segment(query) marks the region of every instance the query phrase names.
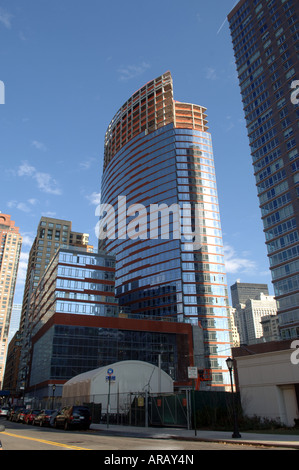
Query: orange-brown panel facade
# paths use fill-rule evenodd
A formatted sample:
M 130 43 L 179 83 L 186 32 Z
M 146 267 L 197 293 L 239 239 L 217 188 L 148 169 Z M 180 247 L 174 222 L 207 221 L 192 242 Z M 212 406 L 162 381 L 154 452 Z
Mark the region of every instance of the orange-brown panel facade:
M 134 94 L 118 111 L 110 123 L 107 130 L 105 138 L 104 167 L 108 164 L 116 153 L 128 142 L 133 138 L 142 132 L 149 133 L 169 124 L 173 123 L 176 128 L 188 128 L 203 131 L 208 131 L 205 108 L 197 105 L 181 103 L 174 101 L 173 96 L 173 84 L 170 72 L 166 72 L 165 74 L 148 83 Z

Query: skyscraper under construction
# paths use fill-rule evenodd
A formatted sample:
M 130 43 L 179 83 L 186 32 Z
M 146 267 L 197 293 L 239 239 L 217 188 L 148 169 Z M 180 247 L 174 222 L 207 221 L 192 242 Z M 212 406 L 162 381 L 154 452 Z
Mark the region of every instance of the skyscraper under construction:
M 130 97 L 118 111 L 108 126 L 105 138 L 101 201 L 99 213 L 101 229 L 99 247 L 116 254 L 116 293 L 121 305 L 131 307 L 132 317 L 192 323 L 199 333 L 194 340 L 194 363 L 200 368 L 212 370 L 212 388 L 217 389 L 230 383 L 225 360 L 230 354 L 231 334 L 229 324 L 227 287 L 211 135 L 208 131 L 206 109 L 202 106 L 175 101 L 173 95 L 173 81 L 169 71 L 149 82 Z M 189 225 L 176 218 L 174 207 L 186 210 Z M 193 243 L 199 230 L 201 243 Z M 177 227 L 181 233 L 177 237 Z

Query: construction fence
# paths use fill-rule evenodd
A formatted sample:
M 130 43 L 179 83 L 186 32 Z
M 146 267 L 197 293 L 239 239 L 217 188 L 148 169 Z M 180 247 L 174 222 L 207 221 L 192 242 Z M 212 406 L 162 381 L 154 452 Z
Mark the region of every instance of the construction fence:
M 92 423 L 101 423 L 148 427 L 153 426 L 180 427 L 190 429 L 201 427 L 218 426 L 224 426 L 233 422 L 233 397 L 237 406 L 240 410 L 240 396 L 236 392 L 234 396 L 229 392 L 218 392 L 186 390 L 185 391 L 169 394 L 154 394 L 145 392 L 121 393 L 106 395 L 95 395 L 88 397 L 62 397 L 50 398 L 36 404 L 38 408 L 56 409 L 70 405 L 83 405 L 89 407 L 92 417 Z

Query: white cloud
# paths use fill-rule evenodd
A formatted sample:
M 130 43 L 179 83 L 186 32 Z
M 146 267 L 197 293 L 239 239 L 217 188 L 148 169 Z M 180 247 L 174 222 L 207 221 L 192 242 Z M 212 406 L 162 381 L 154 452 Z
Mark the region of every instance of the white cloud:
M 34 240 L 34 234 L 31 232 L 23 232 L 25 233 L 21 233 L 22 237 L 22 246 L 29 246 L 31 248 L 32 245 Z
M 26 41 L 26 38 L 23 32 L 21 31 L 20 30 L 19 37 L 22 41 Z
M 28 265 L 29 253 L 25 253 L 21 252 L 20 257 L 19 265 L 18 269 L 17 280 L 19 282 L 23 282 L 26 278 L 27 267 Z
M 224 247 L 224 254 L 226 270 L 227 273 L 250 272 L 254 271 L 257 267 L 256 262 L 251 260 L 244 256 L 238 256 L 233 247 L 227 244 Z
M 50 211 L 46 211 L 48 212 L 42 212 L 42 214 L 41 215 L 45 217 L 49 217 L 52 218 L 56 216 L 56 212 Z
M 217 78 L 216 71 L 217 70 L 211 67 L 206 67 L 205 69 L 206 75 L 205 73 L 205 78 L 209 80 L 216 80 Z
M 19 167 L 18 171 L 18 175 L 21 176 L 33 176 L 35 172 L 36 171 L 34 167 L 29 165 L 27 162 L 25 162 Z
M 92 157 L 90 158 L 89 158 L 79 163 L 79 168 L 83 170 L 87 170 L 91 168 L 92 164 L 96 161 L 96 159 Z
M 128 80 L 134 78 L 143 74 L 146 70 L 150 68 L 150 64 L 146 63 L 147 62 L 143 62 L 139 65 L 135 65 L 121 66 L 118 70 L 119 75 L 120 73 L 119 80 Z
M 86 197 L 90 202 L 91 204 L 96 205 L 100 204 L 101 198 L 101 193 L 92 192 L 94 193 L 91 194 L 86 196 Z
M 32 205 L 36 205 L 38 202 L 38 200 L 33 198 L 29 199 L 28 198 L 28 202 Z
M 29 253 L 25 253 L 22 251 L 20 255 L 17 277 L 15 292 L 14 299 L 15 303 L 22 303 L 23 296 L 26 277 L 29 257 Z M 23 239 L 23 247 L 24 245 L 24 237 Z
M 26 203 L 22 202 L 18 203 L 16 207 L 18 207 L 16 208 L 24 212 L 30 212 L 31 210 L 31 209 Z
M 52 178 L 52 177 L 49 173 L 36 172 L 36 173 L 34 177 L 37 183 L 39 189 L 44 192 L 55 195 L 61 195 L 61 190 L 58 188 L 56 180 Z
M 33 140 L 31 144 L 38 150 L 45 151 L 47 150 L 46 146 L 43 143 L 36 140 Z
M 228 123 L 228 125 L 225 130 L 227 132 L 231 131 L 235 126 L 234 122 L 232 120 L 231 116 L 226 116 L 226 119 Z
M 18 172 L 18 176 L 24 177 L 29 177 L 33 178 L 36 182 L 39 189 L 44 192 L 50 194 L 57 195 L 61 195 L 62 193 L 55 179 L 48 173 L 41 172 L 37 171 L 35 167 L 31 166 L 26 162 L 19 166 Z
M 30 198 L 32 199 L 27 200 L 27 202 L 23 201 L 24 202 L 19 202 L 15 200 L 12 200 L 7 203 L 8 207 L 11 208 L 16 208 L 21 211 L 26 212 L 31 212 L 32 208 L 31 206 L 35 205 L 38 201 L 36 199 Z
M 11 20 L 13 16 L 2 8 L 0 6 L 0 23 L 1 23 L 8 29 L 12 28 L 11 27 Z

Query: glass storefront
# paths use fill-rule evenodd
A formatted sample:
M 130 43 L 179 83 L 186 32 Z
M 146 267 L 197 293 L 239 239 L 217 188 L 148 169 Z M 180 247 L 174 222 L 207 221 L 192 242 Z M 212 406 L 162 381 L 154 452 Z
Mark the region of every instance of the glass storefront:
M 54 325 L 34 344 L 33 352 L 30 385 L 35 385 L 50 379 L 67 380 L 74 376 L 93 369 L 119 361 L 134 360 L 144 361 L 158 366 L 159 360 L 161 354 L 161 368 L 175 380 L 181 380 L 186 379 L 187 367 L 187 359 L 185 370 L 180 370 L 178 354 L 184 357 L 188 355 L 186 340 L 184 345 L 180 344 L 180 350 L 178 350 L 177 335 L 173 333 L 127 330 L 82 326 L 60 325 Z

